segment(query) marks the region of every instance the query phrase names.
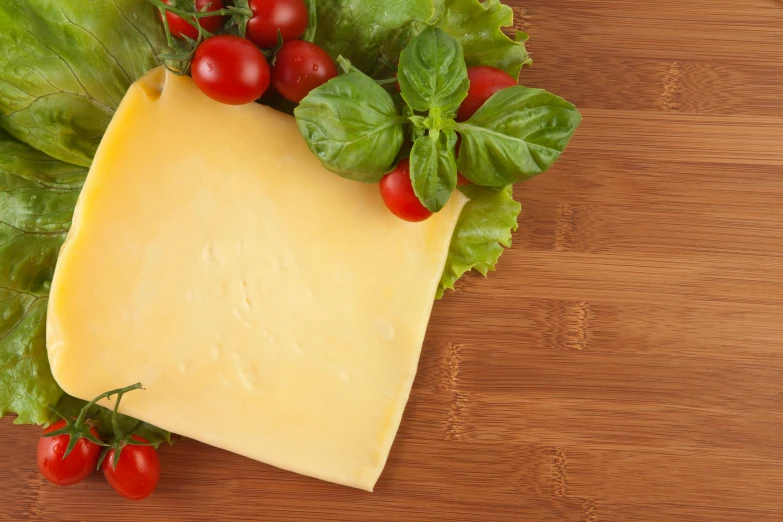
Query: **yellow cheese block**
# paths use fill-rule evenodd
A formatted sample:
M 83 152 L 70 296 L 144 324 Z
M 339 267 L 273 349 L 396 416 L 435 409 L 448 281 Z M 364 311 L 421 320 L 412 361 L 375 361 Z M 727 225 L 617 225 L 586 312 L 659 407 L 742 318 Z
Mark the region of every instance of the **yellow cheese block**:
M 325 170 L 304 144 L 293 118 L 258 104 L 236 107 L 221 105 L 202 95 L 190 79 L 156 69 L 130 88 L 98 150 L 77 208 L 72 229 L 59 259 L 50 296 L 47 332 L 49 357 L 54 377 L 67 393 L 86 400 L 111 389 L 141 382 L 146 389 L 125 395 L 120 411 L 191 438 L 295 472 L 371 491 L 383 468 L 409 396 L 437 286 L 464 197 L 457 193 L 443 211 L 422 224 L 399 221 L 384 207 L 377 186 L 348 181 Z

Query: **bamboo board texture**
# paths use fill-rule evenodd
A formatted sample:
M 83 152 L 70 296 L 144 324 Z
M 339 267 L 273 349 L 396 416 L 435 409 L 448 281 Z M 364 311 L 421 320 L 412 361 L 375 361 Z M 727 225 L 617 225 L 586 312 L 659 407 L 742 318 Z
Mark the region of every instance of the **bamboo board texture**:
M 778 0 L 527 0 L 514 2 L 518 27 L 531 33 L 530 49 L 537 63 L 524 71 L 523 84 L 547 88 L 577 104 L 585 121 L 567 153 L 550 173 L 517 187 L 524 208 L 514 246 L 487 281 L 471 276 L 435 308 L 414 390 L 389 461 L 374 495 L 302 477 L 190 441 L 162 450 L 163 480 L 155 495 L 142 503 L 125 502 L 113 493 L 98 474 L 73 489 L 48 486 L 35 467 L 37 428 L 13 426 L 10 419 L 0 420 L 0 519 L 24 521 L 252 520 L 281 521 L 511 520 L 550 521 L 783 521 L 783 4 Z

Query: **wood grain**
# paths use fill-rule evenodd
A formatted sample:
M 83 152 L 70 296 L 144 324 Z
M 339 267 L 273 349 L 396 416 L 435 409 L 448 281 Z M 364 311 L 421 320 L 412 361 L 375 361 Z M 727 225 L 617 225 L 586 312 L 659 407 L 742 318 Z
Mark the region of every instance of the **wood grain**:
M 435 308 L 413 394 L 388 464 L 374 495 L 303 478 L 190 441 L 162 450 L 163 480 L 158 493 L 143 503 L 128 503 L 114 495 L 98 474 L 74 489 L 47 486 L 35 469 L 36 428 L 12 426 L 10 418 L 0 421 L 0 519 L 23 521 L 254 520 L 307 521 L 478 520 L 583 521 L 783 521 L 783 155 L 783 4 L 778 0 L 527 0 L 514 3 L 518 28 L 528 31 L 535 64 L 524 71 L 523 84 L 544 87 L 578 104 L 586 119 L 565 158 L 549 173 L 517 188 L 524 209 L 514 247 L 487 281 L 471 276 Z

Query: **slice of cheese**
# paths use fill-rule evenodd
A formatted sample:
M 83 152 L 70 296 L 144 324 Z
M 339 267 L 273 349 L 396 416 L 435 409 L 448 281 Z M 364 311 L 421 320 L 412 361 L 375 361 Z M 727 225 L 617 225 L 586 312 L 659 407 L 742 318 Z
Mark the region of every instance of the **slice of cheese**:
M 125 395 L 120 411 L 176 433 L 295 472 L 371 491 L 383 468 L 409 396 L 437 286 L 464 197 L 458 193 L 441 213 L 421 224 L 400 221 L 384 207 L 377 186 L 348 181 L 325 170 L 307 148 L 291 117 L 259 105 L 235 107 L 215 103 L 200 93 L 191 80 L 156 69 L 131 87 L 103 139 L 79 201 L 72 229 L 59 259 L 49 301 L 47 340 L 52 373 L 65 392 L 86 400 L 108 390 L 141 382 L 146 389 Z

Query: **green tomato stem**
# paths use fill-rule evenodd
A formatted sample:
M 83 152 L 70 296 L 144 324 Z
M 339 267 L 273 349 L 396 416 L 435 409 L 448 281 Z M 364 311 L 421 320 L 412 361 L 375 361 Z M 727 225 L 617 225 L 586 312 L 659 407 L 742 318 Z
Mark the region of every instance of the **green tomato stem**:
M 109 391 L 102 394 L 93 399 L 93 400 L 83 407 L 76 421 L 76 426 L 78 427 L 84 424 L 88 412 L 91 407 L 97 404 L 97 402 L 103 399 L 107 399 L 116 394 L 118 397 L 115 407 L 118 405 L 123 394 L 138 389 L 143 389 L 141 384 L 139 383 L 127 387 Z
M 249 19 L 253 17 L 253 10 L 246 8 L 241 8 L 232 6 L 227 8 L 213 11 L 191 12 L 180 9 L 167 4 L 161 0 L 147 0 L 160 10 L 170 12 L 184 19 L 195 26 L 196 22 L 188 19 L 197 19 L 218 16 L 234 16 L 239 15 Z
M 199 22 L 200 18 L 205 18 L 217 16 L 239 16 L 243 18 L 246 23 L 255 15 L 251 9 L 231 6 L 231 7 L 213 11 L 191 12 L 180 9 L 167 4 L 161 0 L 147 0 L 158 9 L 161 13 L 169 44 L 172 48 L 174 45 L 167 18 L 164 13 L 169 12 L 178 16 L 194 28 L 199 32 L 199 39 L 197 44 L 210 37 L 214 36 L 214 34 L 204 29 Z

